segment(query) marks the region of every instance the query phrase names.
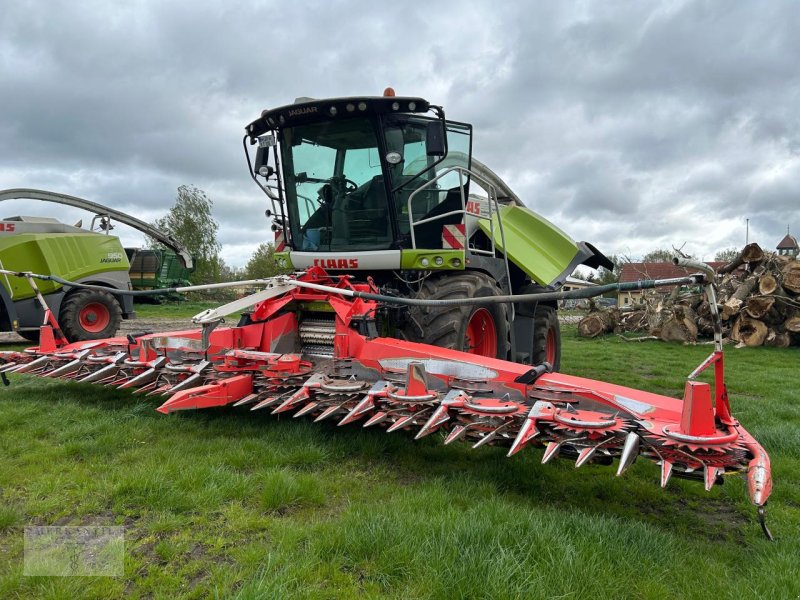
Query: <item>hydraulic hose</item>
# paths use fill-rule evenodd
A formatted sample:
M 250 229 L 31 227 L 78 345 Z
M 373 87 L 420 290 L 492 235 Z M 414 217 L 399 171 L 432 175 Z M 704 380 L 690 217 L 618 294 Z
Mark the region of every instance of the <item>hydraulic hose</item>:
M 202 291 L 249 285 L 257 286 L 269 283 L 271 279 L 259 279 L 188 286 L 151 289 L 152 290 L 122 290 L 99 285 L 79 283 L 67 280 L 56 275 L 46 275 L 27 272 L 22 272 L 0 269 L 0 274 L 10 275 L 25 278 L 30 277 L 41 280 L 55 282 L 67 287 L 100 291 L 120 296 L 140 296 L 161 295 L 173 293 L 182 293 L 194 291 Z
M 486 297 L 431 300 L 384 295 L 345 289 L 303 281 L 282 276 L 275 278 L 249 280 L 180 287 L 161 288 L 152 290 L 122 290 L 96 285 L 73 282 L 55 275 L 45 275 L 26 272 L 18 272 L 0 269 L 0 273 L 10 275 L 51 281 L 74 288 L 101 291 L 121 296 L 146 296 L 209 290 L 231 287 L 269 285 L 278 280 L 286 284 L 349 297 L 405 306 L 428 307 L 438 307 L 464 305 L 474 306 L 479 305 L 505 304 L 517 302 L 538 302 L 571 299 L 588 299 L 612 292 L 636 291 L 674 285 L 699 285 L 707 282 L 709 274 L 701 273 L 677 278 L 608 284 L 596 287 L 565 291 L 540 292 L 527 294 L 494 296 Z M 699 268 L 698 264 L 691 265 Z
M 659 287 L 679 285 L 696 285 L 703 284 L 706 280 L 706 276 L 702 274 L 697 274 L 684 277 L 659 280 L 642 280 L 634 282 L 617 283 L 582 289 L 565 291 L 541 292 L 526 294 L 483 297 L 431 300 L 391 296 L 336 288 L 300 281 L 291 281 L 293 285 L 329 292 L 351 297 L 406 306 L 427 307 L 437 307 L 467 305 L 471 306 L 480 305 L 505 304 L 517 302 L 533 302 L 552 301 L 568 299 L 586 299 L 599 296 L 606 293 L 616 291 L 620 292 L 653 289 Z

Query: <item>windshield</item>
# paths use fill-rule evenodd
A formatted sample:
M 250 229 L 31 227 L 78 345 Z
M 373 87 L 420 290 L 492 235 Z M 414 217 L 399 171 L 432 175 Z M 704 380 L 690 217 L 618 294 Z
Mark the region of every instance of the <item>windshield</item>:
M 342 251 L 386 249 L 391 245 L 392 235 L 386 193 L 374 124 L 368 118 L 354 118 L 306 125 L 283 130 L 282 151 L 286 175 L 286 190 L 295 251 Z

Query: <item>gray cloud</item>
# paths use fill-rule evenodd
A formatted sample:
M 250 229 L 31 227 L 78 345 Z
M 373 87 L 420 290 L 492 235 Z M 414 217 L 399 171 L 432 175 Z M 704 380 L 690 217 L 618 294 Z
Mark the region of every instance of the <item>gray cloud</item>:
M 191 183 L 206 190 L 213 199 L 226 261 L 241 265 L 259 242 L 272 239 L 264 216 L 265 200 L 246 175 L 240 143 L 243 126 L 265 108 L 291 102 L 297 96 L 375 94 L 391 84 L 401 93 L 422 95 L 446 107 L 449 117 L 475 124 L 475 154 L 504 176 L 525 201 L 577 238 L 590 240 L 608 253 L 642 254 L 655 247 L 686 244 L 702 257 L 744 241 L 744 219 L 751 218 L 751 235 L 769 247 L 783 235 L 787 222 L 799 230 L 800 82 L 796 64 L 800 51 L 800 6 L 787 0 L 767 3 L 693 2 L 538 2 L 528 3 L 444 2 L 415 13 L 406 5 L 379 5 L 364 1 L 294 3 L 252 2 L 241 5 L 142 1 L 126 6 L 104 3 L 10 3 L 0 21 L 0 81 L 4 82 L 0 118 L 0 186 L 41 187 L 84 196 L 150 219 L 162 214 L 172 203 L 177 185 Z

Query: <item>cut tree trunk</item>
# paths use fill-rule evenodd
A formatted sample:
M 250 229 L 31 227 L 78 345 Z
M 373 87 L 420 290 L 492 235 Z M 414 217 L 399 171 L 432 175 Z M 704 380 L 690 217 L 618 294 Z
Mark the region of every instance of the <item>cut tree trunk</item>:
M 785 348 L 791 346 L 791 335 L 787 332 L 780 332 L 770 328 L 768 334 L 764 342 L 765 347 L 766 346 Z
M 617 310 L 605 310 L 592 306 L 588 314 L 579 324 L 579 336 L 584 337 L 596 337 L 605 333 L 640 332 L 649 338 L 656 337 L 663 340 L 696 343 L 698 337 L 708 338 L 714 335 L 715 327 L 712 317 L 712 308 L 719 308 L 722 335 L 742 345 L 800 346 L 800 263 L 792 257 L 765 251 L 755 242 L 744 247 L 735 259 L 720 269 L 715 282 L 717 307 L 710 306 L 706 297 L 697 293 L 696 288 L 674 287 L 669 294 L 655 293 L 644 295 L 636 311 L 621 313 Z
M 742 258 L 744 262 L 749 264 L 760 263 L 764 258 L 764 253 L 760 246 L 756 243 L 750 243 L 743 248 L 742 253 Z
M 726 273 L 717 284 L 717 296 L 720 300 L 726 298 L 732 294 L 739 282 L 738 278 Z
M 629 313 L 623 313 L 619 321 L 619 330 L 627 332 L 642 332 L 647 330 L 647 313 L 643 310 L 637 310 Z
M 745 307 L 745 312 L 751 317 L 757 319 L 761 319 L 765 317 L 773 307 L 775 303 L 775 298 L 770 296 L 753 296 L 747 299 Z
M 743 343 L 744 345 L 753 347 L 763 345 L 768 335 L 768 327 L 761 321 L 744 316 L 740 316 L 735 323 L 731 332 L 731 338 L 736 341 Z
M 578 331 L 580 337 L 594 338 L 605 333 L 610 333 L 614 328 L 617 319 L 613 311 L 598 311 L 593 312 L 582 318 L 578 325 Z
M 744 247 L 737 257 L 727 264 L 719 268 L 717 272 L 721 274 L 731 273 L 743 264 L 746 263 L 756 263 L 761 262 L 764 258 L 764 252 L 757 243 L 751 243 Z
M 724 303 L 722 308 L 721 315 L 723 320 L 728 320 L 732 317 L 738 314 L 745 300 L 754 288 L 758 280 L 755 273 L 749 276 L 741 282 L 730 297 Z
M 782 269 L 783 281 L 783 287 L 787 290 L 796 294 L 800 293 L 800 261 L 788 262 Z
M 714 335 L 714 324 L 711 318 L 705 317 L 699 317 L 697 320 L 698 333 L 703 336 L 710 337 Z
M 703 300 L 698 306 L 695 310 L 698 316 L 702 318 L 710 318 L 711 314 L 711 310 L 709 302 L 707 300 Z
M 762 296 L 767 295 L 779 295 L 783 291 L 779 280 L 773 272 L 767 270 L 759 279 L 758 286 L 759 292 Z
M 783 328 L 787 331 L 794 333 L 800 333 L 800 316 L 793 316 L 784 321 Z
M 696 323 L 696 315 L 691 309 L 684 307 L 676 306 L 672 317 L 667 319 L 660 327 L 659 337 L 665 341 L 696 342 L 697 340 L 698 329 Z
M 691 321 L 687 319 L 680 319 L 673 317 L 664 322 L 660 329 L 660 338 L 665 341 L 695 342 L 697 339 L 697 326 Z

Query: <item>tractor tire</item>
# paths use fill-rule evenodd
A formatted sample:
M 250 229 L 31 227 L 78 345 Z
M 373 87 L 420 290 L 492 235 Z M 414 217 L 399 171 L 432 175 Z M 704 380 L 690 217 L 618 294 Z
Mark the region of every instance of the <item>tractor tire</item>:
M 532 359 L 532 364 L 537 365 L 547 362 L 551 364 L 554 371 L 559 371 L 561 356 L 561 334 L 557 311 L 554 307 L 540 305 L 535 308 L 533 316 L 534 324 Z
M 510 324 L 508 306 L 504 304 L 482 306 L 448 306 L 439 308 L 411 307 L 405 324 L 400 332 L 401 337 L 408 340 L 495 358 L 507 359 L 510 352 Z M 502 292 L 495 281 L 487 275 L 479 272 L 466 272 L 427 278 L 415 298 L 430 300 L 499 296 Z
M 119 303 L 110 293 L 96 290 L 75 290 L 68 295 L 62 304 L 58 321 L 65 336 L 69 342 L 83 341 L 113 337 L 116 333 L 121 321 L 122 313 Z

